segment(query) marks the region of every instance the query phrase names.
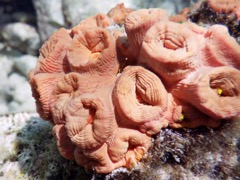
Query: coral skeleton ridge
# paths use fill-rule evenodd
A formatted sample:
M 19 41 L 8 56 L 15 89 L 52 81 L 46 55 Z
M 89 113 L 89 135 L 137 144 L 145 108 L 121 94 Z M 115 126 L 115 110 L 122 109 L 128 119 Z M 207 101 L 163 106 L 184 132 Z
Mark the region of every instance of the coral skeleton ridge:
M 221 121 L 232 119 L 240 114 L 240 47 L 234 38 L 230 36 L 226 27 L 222 25 L 213 25 L 209 27 L 202 27 L 194 23 L 186 21 L 179 24 L 179 20 L 186 19 L 187 8 L 176 17 L 170 17 L 166 11 L 159 8 L 134 10 L 125 8 L 123 4 L 119 4 L 106 14 L 99 14 L 84 20 L 71 29 L 61 28 L 50 37 L 41 47 L 40 54 L 36 68 L 31 71 L 29 75 L 33 96 L 36 100 L 37 110 L 42 118 L 51 122 L 54 126 L 52 132 L 56 136 L 58 149 L 62 156 L 75 161 L 86 168 L 93 169 L 100 173 L 109 173 L 120 166 L 130 168 L 140 161 L 151 145 L 151 137 L 162 129 L 167 127 L 178 128 L 193 128 L 201 126 L 217 127 Z M 208 1 L 215 8 L 223 8 L 223 4 L 216 4 L 218 1 Z

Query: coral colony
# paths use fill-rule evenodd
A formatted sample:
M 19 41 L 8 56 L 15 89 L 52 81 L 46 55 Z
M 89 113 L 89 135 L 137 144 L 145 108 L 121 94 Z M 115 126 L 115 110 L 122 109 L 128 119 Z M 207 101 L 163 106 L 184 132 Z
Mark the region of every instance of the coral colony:
M 37 110 L 42 118 L 49 121 L 54 125 L 53 132 L 56 137 L 59 151 L 63 157 L 74 161 L 88 169 L 93 169 L 99 173 L 108 173 L 119 167 L 132 168 L 146 154 L 151 144 L 151 136 L 157 133 L 163 128 L 169 127 L 176 128 L 205 126 L 216 127 L 223 121 L 236 117 L 240 114 L 240 48 L 236 40 L 229 35 L 227 27 L 220 25 L 215 25 L 205 28 L 191 22 L 182 22 L 186 17 L 186 10 L 174 17 L 169 17 L 166 11 L 159 9 L 146 9 L 134 10 L 125 8 L 123 4 L 119 4 L 106 14 L 98 14 L 83 21 L 76 26 L 69 30 L 62 28 L 56 32 L 45 42 L 40 50 L 40 56 L 36 68 L 29 73 L 33 96 L 36 100 Z M 218 1 L 209 1 L 213 4 Z

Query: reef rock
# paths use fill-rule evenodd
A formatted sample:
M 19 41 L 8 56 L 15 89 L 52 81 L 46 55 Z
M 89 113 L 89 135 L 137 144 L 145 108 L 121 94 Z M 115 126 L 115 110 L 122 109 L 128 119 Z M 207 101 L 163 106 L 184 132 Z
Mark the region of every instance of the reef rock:
M 36 55 L 38 50 L 40 46 L 40 38 L 35 27 L 32 26 L 25 23 L 19 22 L 15 22 L 17 23 L 10 23 L 4 26 L 2 32 L 1 31 L 4 40 L 5 40 L 7 45 L 20 51 L 24 53 L 33 54 L 31 55 Z

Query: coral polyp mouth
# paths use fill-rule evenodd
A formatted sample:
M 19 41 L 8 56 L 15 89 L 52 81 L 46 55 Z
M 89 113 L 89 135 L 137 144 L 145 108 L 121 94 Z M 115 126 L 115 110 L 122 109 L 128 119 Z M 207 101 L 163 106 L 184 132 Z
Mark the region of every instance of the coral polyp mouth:
M 143 99 L 139 92 L 137 90 L 136 93 L 136 98 L 139 103 L 144 103 Z
M 91 109 L 90 107 L 89 111 L 89 115 L 87 119 L 87 124 L 93 124 L 94 118 L 95 118 L 96 110 L 95 109 Z
M 174 50 L 181 49 L 185 48 L 187 52 L 187 46 L 185 42 L 186 41 L 185 39 L 180 33 L 176 32 L 170 32 L 166 30 L 165 32 L 161 32 L 161 35 L 159 32 L 159 41 L 162 42 L 164 48 L 170 49 L 176 51 Z
M 138 103 L 145 105 L 151 105 L 149 103 L 144 100 L 143 95 L 141 95 L 141 94 L 137 89 L 136 92 L 136 99 Z
M 239 90 L 236 87 L 235 82 L 230 79 L 226 78 L 221 78 L 223 79 L 211 79 L 210 83 L 210 87 L 216 91 L 216 93 L 217 93 L 221 96 L 227 96 L 231 97 L 240 95 L 239 94 Z

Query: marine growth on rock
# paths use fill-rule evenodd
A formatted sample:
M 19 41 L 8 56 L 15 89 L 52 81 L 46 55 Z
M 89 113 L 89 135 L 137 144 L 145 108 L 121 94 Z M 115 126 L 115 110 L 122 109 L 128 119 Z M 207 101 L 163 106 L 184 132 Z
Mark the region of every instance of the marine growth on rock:
M 111 9 L 108 14 L 98 14 L 83 21 L 71 29 L 61 28 L 56 32 L 42 45 L 38 62 L 36 68 L 31 71 L 29 75 L 33 96 L 36 100 L 37 110 L 42 118 L 49 121 L 53 124 L 53 133 L 56 137 L 59 151 L 63 157 L 74 160 L 80 165 L 86 168 L 95 170 L 99 173 L 108 173 L 119 167 L 131 168 L 141 159 L 148 150 L 151 144 L 151 136 L 157 133 L 163 128 L 169 127 L 176 128 L 193 128 L 201 126 L 217 127 L 221 121 L 232 119 L 240 114 L 240 47 L 233 37 L 229 35 L 226 27 L 222 25 L 213 25 L 206 28 L 190 22 L 179 22 L 174 18 L 168 16 L 167 12 L 161 9 L 146 9 L 134 10 L 125 8 L 123 4 L 118 4 L 115 8 Z

